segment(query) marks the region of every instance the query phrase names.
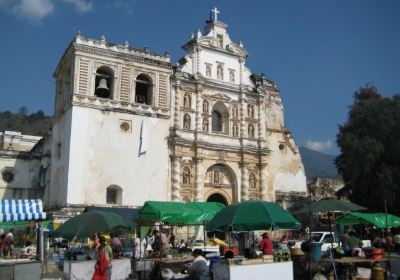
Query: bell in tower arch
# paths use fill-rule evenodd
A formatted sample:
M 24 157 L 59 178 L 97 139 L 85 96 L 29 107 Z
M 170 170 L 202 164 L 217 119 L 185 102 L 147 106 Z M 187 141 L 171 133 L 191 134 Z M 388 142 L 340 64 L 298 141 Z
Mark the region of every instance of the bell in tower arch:
M 107 79 L 103 77 L 103 78 L 100 79 L 95 91 L 95 95 L 98 97 L 105 98 L 109 98 L 110 96 L 110 90 L 108 86 L 107 85 Z

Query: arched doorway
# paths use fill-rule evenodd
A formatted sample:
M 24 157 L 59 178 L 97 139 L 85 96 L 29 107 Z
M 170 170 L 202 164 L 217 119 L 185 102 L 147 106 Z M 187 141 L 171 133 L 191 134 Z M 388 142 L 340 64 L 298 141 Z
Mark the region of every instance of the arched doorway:
M 207 202 L 218 202 L 224 204 L 224 205 L 228 205 L 228 201 L 227 200 L 223 195 L 218 193 L 215 193 L 211 195 L 207 198 Z
M 205 174 L 204 180 L 205 198 L 207 198 L 207 201 L 220 202 L 226 205 L 237 201 L 238 194 L 237 193 L 237 185 L 236 176 L 232 168 L 225 164 L 218 163 L 210 166 L 207 170 Z

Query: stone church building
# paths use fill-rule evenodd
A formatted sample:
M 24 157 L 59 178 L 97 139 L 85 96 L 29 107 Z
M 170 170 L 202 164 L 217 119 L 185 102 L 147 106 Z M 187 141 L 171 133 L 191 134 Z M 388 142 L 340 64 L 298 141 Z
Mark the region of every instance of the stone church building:
M 76 35 L 65 51 L 54 73 L 56 88 L 55 108 L 52 129 L 33 149 L 41 152 L 39 185 L 43 188 L 43 199 L 47 210 L 80 209 L 87 205 L 108 205 L 141 206 L 146 200 L 191 201 L 216 201 L 229 204 L 244 200 L 257 199 L 276 201 L 291 199 L 306 193 L 306 179 L 298 148 L 284 122 L 283 107 L 278 86 L 263 74 L 254 74 L 246 66 L 248 54 L 242 43 L 233 43 L 227 31 L 227 25 L 218 20 L 216 8 L 213 15 L 206 23 L 204 33 L 199 30 L 183 45 L 184 54 L 177 64 L 173 64 L 169 55 L 153 53 L 148 48 L 136 49 L 129 46 L 128 41 L 121 45 L 109 43 L 103 35 L 100 40 L 89 39 L 80 34 Z

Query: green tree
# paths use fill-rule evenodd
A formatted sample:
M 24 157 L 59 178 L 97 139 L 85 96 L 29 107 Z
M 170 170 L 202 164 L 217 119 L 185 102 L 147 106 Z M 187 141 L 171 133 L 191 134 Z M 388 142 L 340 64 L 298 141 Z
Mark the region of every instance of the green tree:
M 384 98 L 374 86 L 365 86 L 354 93 L 354 103 L 350 108 L 347 122 L 339 126 L 339 132 L 337 136 L 337 143 L 341 150 L 340 154 L 336 159 L 336 165 L 344 180 L 346 189 L 349 190 L 351 200 L 366 207 L 372 211 L 384 211 L 384 201 L 386 200 L 389 212 L 400 214 L 400 209 L 397 204 L 400 197 L 400 96 L 396 95 L 392 98 Z

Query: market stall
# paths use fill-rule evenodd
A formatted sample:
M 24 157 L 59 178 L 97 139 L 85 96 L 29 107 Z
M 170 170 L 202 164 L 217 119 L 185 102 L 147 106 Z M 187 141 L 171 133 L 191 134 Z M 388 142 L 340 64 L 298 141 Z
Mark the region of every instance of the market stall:
M 174 202 L 147 201 L 144 205 L 139 214 L 138 224 L 141 229 L 143 239 L 149 226 L 155 227 L 162 231 L 163 227 L 179 226 L 180 227 L 202 227 L 216 215 L 220 210 L 224 208 L 224 205 L 216 202 L 188 202 L 190 203 Z M 149 256 L 136 261 L 135 266 L 135 271 L 140 272 L 143 278 L 151 270 L 153 274 L 158 272 L 165 268 L 169 268 L 178 274 L 182 268 L 194 261 L 190 251 L 180 252 L 176 250 L 169 250 L 167 255 Z M 205 242 L 205 233 L 203 230 L 203 243 L 192 247 L 213 250 L 218 250 L 219 246 L 209 247 Z
M 60 226 L 54 233 L 54 237 L 62 237 L 67 239 L 70 241 L 90 237 L 93 233 L 108 232 L 118 228 L 133 229 L 134 225 L 131 221 L 117 214 L 103 211 L 89 211 L 70 219 Z M 90 255 L 89 250 L 83 255 L 85 259 L 78 260 L 64 259 L 63 267 L 64 269 L 64 277 L 67 279 L 91 279 L 93 275 L 96 261 L 87 259 Z M 111 279 L 127 279 L 131 271 L 131 262 L 130 258 L 112 259 L 112 268 Z
M 43 232 L 40 221 L 46 218 L 46 214 L 43 210 L 43 205 L 41 199 L 25 199 L 23 200 L 0 200 L 0 228 L 9 230 L 21 227 L 26 227 L 28 221 L 34 221 L 37 235 L 37 256 L 33 254 L 26 254 L 18 252 L 15 247 L 14 238 L 13 234 L 11 232 L 7 234 L 4 242 L 9 243 L 10 249 L 0 262 L 0 271 L 1 279 L 40 279 L 42 272 L 42 264 L 44 259 Z
M 264 201 L 256 201 L 252 200 L 230 205 L 222 210 L 207 224 L 206 228 L 208 231 L 245 232 L 259 230 L 282 229 L 291 229 L 289 230 L 297 229 L 301 224 L 285 210 L 277 204 Z M 290 280 L 294 279 L 293 272 L 293 265 L 288 254 L 282 259 L 279 252 L 276 252 L 276 258 L 271 255 L 255 256 L 248 258 L 234 258 L 233 262 L 227 261 L 230 275 L 230 279 L 245 279 L 251 275 L 251 279 L 265 279 L 266 276 L 271 279 L 285 279 Z

